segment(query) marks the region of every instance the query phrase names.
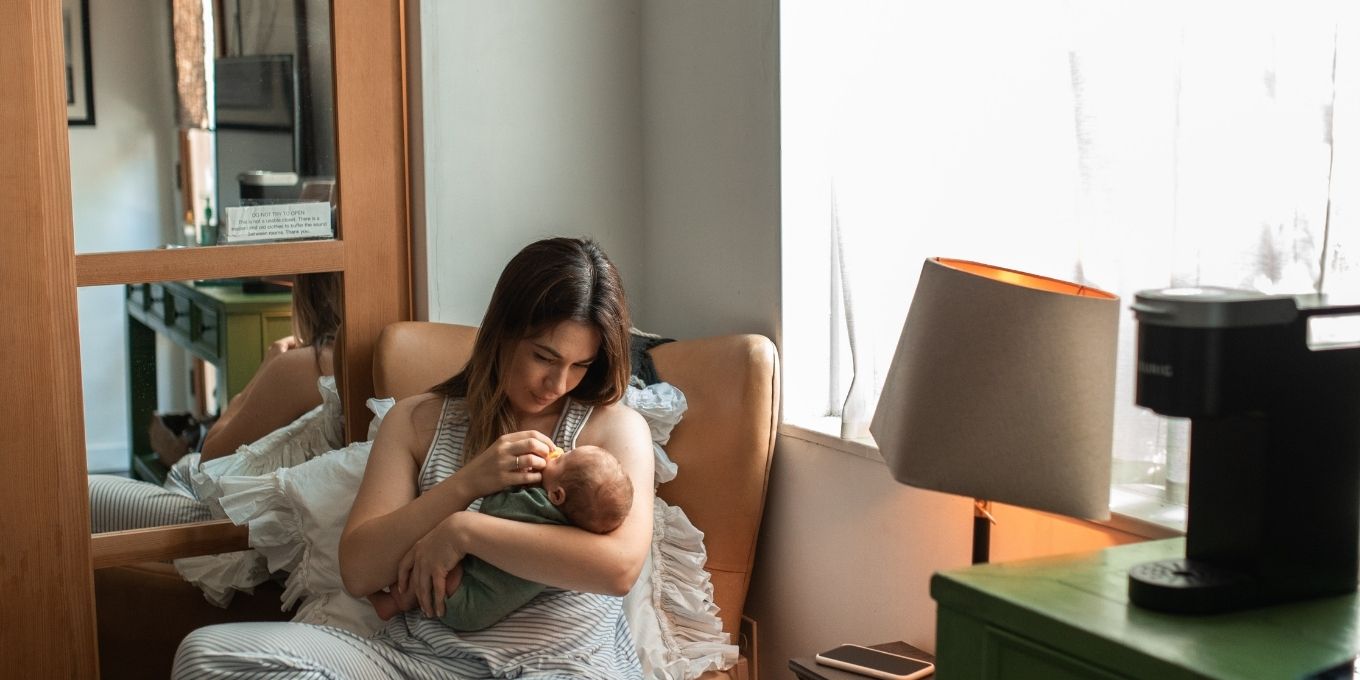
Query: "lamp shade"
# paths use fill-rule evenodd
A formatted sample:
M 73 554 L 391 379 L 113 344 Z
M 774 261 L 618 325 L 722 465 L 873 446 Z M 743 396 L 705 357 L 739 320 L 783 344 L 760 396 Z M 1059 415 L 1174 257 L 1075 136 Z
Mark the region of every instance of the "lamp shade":
M 962 260 L 927 258 L 870 429 L 895 479 L 912 486 L 1090 519 L 1108 518 L 1118 307 L 1118 297 L 1086 286 Z

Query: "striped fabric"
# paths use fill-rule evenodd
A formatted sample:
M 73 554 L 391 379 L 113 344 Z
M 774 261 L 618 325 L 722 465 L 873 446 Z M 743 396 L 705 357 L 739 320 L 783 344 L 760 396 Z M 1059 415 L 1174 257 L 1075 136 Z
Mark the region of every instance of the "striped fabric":
M 341 403 L 333 376 L 322 376 L 316 381 L 321 403 L 292 422 L 238 448 L 233 453 L 199 465 L 201 454 L 195 451 L 182 457 L 171 466 L 163 486 L 110 475 L 89 475 L 89 488 L 92 529 L 95 533 L 213 520 L 212 509 L 205 501 L 215 499 L 216 478 L 222 475 L 259 475 L 283 467 L 296 465 L 315 456 L 343 445 L 343 420 Z
M 468 419 L 463 400 L 445 399 L 441 411 L 439 425 L 418 477 L 419 492 L 423 493 L 461 468 L 465 461 L 464 448 L 468 425 Z M 575 449 L 577 437 L 594 408 L 569 399 L 554 429 L 552 438 L 557 445 L 566 450 Z M 470 509 L 479 508 L 481 499 L 471 504 Z
M 188 480 L 189 469 L 199 457 L 196 452 L 182 458 L 171 467 L 164 486 L 112 475 L 92 475 L 88 477 L 92 532 L 102 532 L 144 528 L 169 524 L 179 524 L 211 520 L 212 516 L 207 504 L 196 498 Z
M 453 678 L 471 679 L 486 678 L 635 680 L 642 676 L 632 637 L 621 609 L 622 598 L 550 588 L 488 630 L 457 633 L 436 619 L 426 619 L 417 609 L 394 618 L 373 638 L 367 640 L 336 628 L 290 623 L 247 623 L 212 626 L 194 631 L 183 641 L 175 658 L 174 678 L 201 679 L 269 677 L 338 680 Z M 445 400 L 439 426 L 417 480 L 421 494 L 462 467 L 467 421 L 461 400 Z M 571 449 L 593 408 L 569 400 L 552 438 L 562 448 Z

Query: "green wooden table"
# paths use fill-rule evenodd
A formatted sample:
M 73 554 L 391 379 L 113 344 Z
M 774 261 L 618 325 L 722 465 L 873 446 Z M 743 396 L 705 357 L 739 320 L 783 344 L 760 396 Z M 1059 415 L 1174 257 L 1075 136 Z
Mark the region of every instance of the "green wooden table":
M 1120 546 L 1086 554 L 1020 562 L 982 565 L 934 575 L 930 591 L 938 604 L 937 635 L 937 677 L 946 680 L 965 678 L 1059 680 L 1082 678 L 1140 678 L 1164 680 L 1191 678 L 1276 680 L 1302 678 L 1348 660 L 1360 652 L 1360 600 L 1353 594 L 1211 616 L 1180 616 L 1151 612 L 1128 604 L 1126 572 L 1135 564 L 1184 555 L 1184 538 Z
M 187 282 L 130 284 L 126 289 L 126 307 L 128 315 L 127 343 L 129 376 L 131 470 L 140 479 L 161 483 L 167 471 L 152 451 L 147 434 L 147 427 L 158 400 L 157 390 L 155 336 L 161 334 L 199 358 L 217 367 L 221 373 L 215 394 L 220 408 L 246 386 L 273 341 L 291 334 L 291 292 L 246 292 L 240 284 L 214 284 Z

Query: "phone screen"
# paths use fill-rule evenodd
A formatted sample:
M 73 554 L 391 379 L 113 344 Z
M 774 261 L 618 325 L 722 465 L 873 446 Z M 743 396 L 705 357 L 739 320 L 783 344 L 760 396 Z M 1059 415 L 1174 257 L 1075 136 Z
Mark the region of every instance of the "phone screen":
M 895 675 L 907 676 L 931 667 L 931 663 L 869 648 L 850 645 L 843 645 L 818 655 L 823 658 L 836 660 L 871 669 L 883 671 Z

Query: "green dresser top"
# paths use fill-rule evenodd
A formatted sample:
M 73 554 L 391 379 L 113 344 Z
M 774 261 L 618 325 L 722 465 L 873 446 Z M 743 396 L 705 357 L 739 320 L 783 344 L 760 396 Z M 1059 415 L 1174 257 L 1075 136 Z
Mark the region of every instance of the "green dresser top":
M 182 282 L 167 282 L 167 286 L 188 292 L 190 296 L 205 301 L 209 299 L 238 311 L 244 311 L 277 306 L 289 306 L 291 302 L 291 293 L 287 291 L 281 292 L 260 292 L 246 293 L 240 284 L 214 284 L 199 282 L 188 283 Z
M 1085 554 L 978 566 L 934 575 L 930 592 L 941 607 L 1038 640 L 1055 649 L 1092 660 L 1117 673 L 1150 678 L 1218 678 L 1265 679 L 1300 678 L 1352 658 L 1360 648 L 1360 601 L 1352 594 L 1211 616 L 1179 616 L 1148 611 L 1128 605 L 1127 572 L 1133 565 L 1185 555 L 1183 537 L 1121 546 Z

